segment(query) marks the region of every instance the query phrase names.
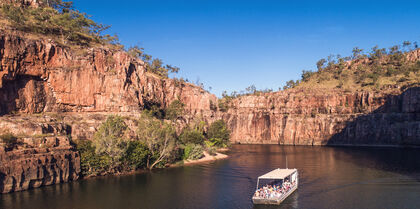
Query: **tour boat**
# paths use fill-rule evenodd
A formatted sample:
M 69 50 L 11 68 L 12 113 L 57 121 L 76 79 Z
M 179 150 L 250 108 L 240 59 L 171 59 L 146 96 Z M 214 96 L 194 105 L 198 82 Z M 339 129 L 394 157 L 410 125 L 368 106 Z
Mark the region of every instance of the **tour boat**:
M 273 204 L 278 205 L 281 203 L 297 189 L 298 185 L 298 173 L 297 169 L 282 169 L 278 168 L 258 177 L 257 182 L 257 187 L 255 192 L 252 198 L 253 204 Z M 260 188 L 259 186 L 260 182 L 265 181 L 269 183 L 264 185 Z

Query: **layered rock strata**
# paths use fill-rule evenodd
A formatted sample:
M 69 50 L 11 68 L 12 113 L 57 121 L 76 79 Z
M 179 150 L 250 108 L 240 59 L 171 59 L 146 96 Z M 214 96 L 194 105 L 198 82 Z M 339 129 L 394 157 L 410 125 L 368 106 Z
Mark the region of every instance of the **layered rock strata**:
M 10 132 L 19 137 L 17 146 L 6 150 L 4 143 L 0 152 L 0 192 L 4 193 L 23 190 L 78 179 L 80 171 L 80 158 L 78 153 L 70 143 L 70 136 L 74 139 L 91 139 L 98 126 L 105 120 L 107 115 L 115 114 L 124 115 L 129 114 L 131 118 L 136 118 L 141 110 L 156 106 L 163 109 L 173 101 L 177 99 L 184 103 L 186 112 L 185 117 L 180 123 L 184 124 L 199 115 L 214 117 L 214 113 L 211 109 L 212 104 L 217 104 L 217 97 L 194 85 L 176 80 L 160 78 L 145 71 L 144 64 L 141 60 L 132 58 L 126 53 L 122 51 L 99 48 L 91 48 L 78 51 L 57 45 L 51 40 L 37 40 L 28 38 L 17 32 L 8 32 L 0 31 L 0 116 L 0 134 Z M 17 116 L 12 114 L 19 114 L 24 116 Z
M 344 144 L 368 144 L 379 145 L 383 144 L 396 145 L 420 145 L 420 88 L 416 87 L 407 90 L 401 94 L 396 93 L 390 94 L 363 92 L 326 91 L 304 90 L 291 90 L 266 94 L 259 96 L 244 96 L 233 100 L 230 109 L 221 116 L 228 122 L 229 127 L 232 131 L 232 141 L 238 143 L 286 144 L 291 145 L 321 145 Z
M 29 121 L 18 121 L 14 118 L 3 118 L 0 122 L 0 127 L 3 131 L 7 128 L 9 130 L 19 131 L 20 136 L 10 147 L 3 143 L 0 147 L 0 193 L 5 193 L 25 190 L 33 188 L 76 180 L 79 178 L 80 170 L 80 158 L 79 154 L 70 143 L 69 134 L 69 126 L 61 123 L 52 122 L 46 123 L 36 123 Z
M 217 103 L 217 97 L 192 84 L 170 79 L 163 79 L 148 73 L 144 69 L 144 64 L 141 60 L 132 58 L 126 52 L 99 48 L 91 48 L 78 51 L 72 50 L 59 46 L 50 40 L 37 40 L 25 39 L 16 34 L 12 35 L 0 31 L 0 114 L 5 114 L 16 111 L 26 113 L 55 112 L 138 112 L 150 105 L 165 107 L 176 99 L 180 99 L 186 106 L 187 113 L 196 114 L 210 110 L 210 103 Z

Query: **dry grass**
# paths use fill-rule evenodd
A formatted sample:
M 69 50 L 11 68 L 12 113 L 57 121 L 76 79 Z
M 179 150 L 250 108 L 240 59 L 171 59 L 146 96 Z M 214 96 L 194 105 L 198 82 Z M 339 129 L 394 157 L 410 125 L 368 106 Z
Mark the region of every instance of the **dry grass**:
M 375 91 L 385 91 L 394 88 L 400 88 L 406 86 L 411 86 L 420 84 L 420 61 L 413 62 L 391 63 L 385 59 L 381 61 L 380 65 L 367 64 L 365 63 L 351 64 L 347 67 L 343 69 L 336 68 L 315 72 L 310 78 L 303 82 L 299 83 L 295 88 L 300 89 L 314 88 L 325 89 L 344 89 L 350 91 L 362 90 Z

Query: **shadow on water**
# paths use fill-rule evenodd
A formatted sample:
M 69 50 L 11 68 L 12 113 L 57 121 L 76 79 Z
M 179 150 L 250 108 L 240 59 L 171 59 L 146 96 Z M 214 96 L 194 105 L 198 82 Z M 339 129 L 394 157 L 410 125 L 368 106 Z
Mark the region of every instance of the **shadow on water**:
M 371 169 L 380 170 L 397 173 L 404 175 L 407 175 L 414 178 L 420 182 L 420 173 L 419 148 L 398 148 L 372 147 L 335 147 L 336 153 L 334 156 L 338 160 L 345 160 L 358 166 Z
M 338 147 L 318 147 L 263 145 L 235 145 L 229 153 L 229 159 L 186 167 L 172 168 L 128 176 L 100 177 L 27 191 L 0 195 L 0 208 L 28 209 L 37 208 L 50 209 L 54 208 L 69 209 L 82 209 L 99 208 L 103 209 L 126 208 L 140 208 L 144 209 L 153 208 L 221 208 L 225 209 L 236 208 L 415 208 L 410 205 L 420 204 L 416 194 L 420 193 L 418 179 L 413 181 L 410 177 L 420 172 L 419 161 L 420 155 L 416 149 Z M 253 206 L 251 199 L 255 189 L 257 177 L 275 168 L 284 168 L 286 164 L 285 158 L 287 154 L 288 168 L 297 168 L 299 172 L 299 188 L 279 206 Z

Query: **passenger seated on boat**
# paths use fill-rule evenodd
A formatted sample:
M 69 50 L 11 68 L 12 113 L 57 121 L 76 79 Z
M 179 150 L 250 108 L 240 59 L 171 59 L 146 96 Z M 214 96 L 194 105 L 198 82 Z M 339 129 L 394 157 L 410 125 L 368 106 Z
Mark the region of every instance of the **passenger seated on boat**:
M 254 195 L 257 197 L 264 198 L 264 199 L 273 198 L 279 198 L 287 192 L 290 188 L 290 186 L 285 186 L 288 184 L 271 185 L 267 184 L 261 188 L 257 189 Z

